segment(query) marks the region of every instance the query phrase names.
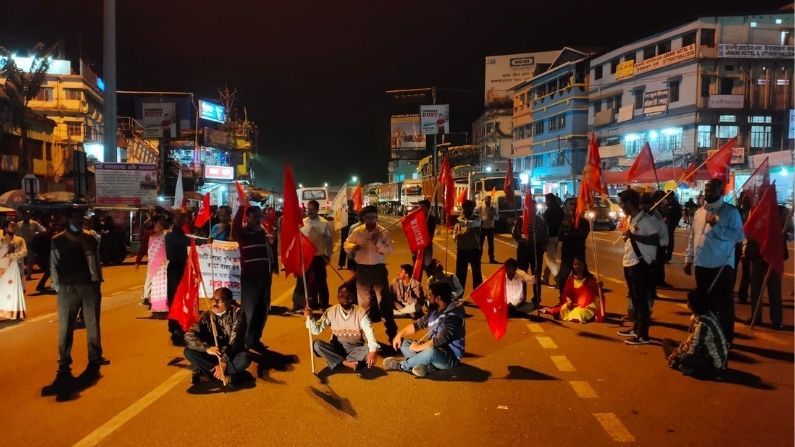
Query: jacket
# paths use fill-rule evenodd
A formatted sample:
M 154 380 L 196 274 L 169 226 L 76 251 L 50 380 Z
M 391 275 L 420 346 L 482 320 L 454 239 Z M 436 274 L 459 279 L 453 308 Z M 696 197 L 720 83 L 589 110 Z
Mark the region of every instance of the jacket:
M 457 359 L 461 359 L 465 352 L 465 329 L 464 312 L 462 307 L 450 305 L 442 312 L 435 311 L 420 318 L 413 324 L 415 331 L 421 330 L 427 328 L 429 332 L 428 336 L 433 342 L 433 347 L 442 349 L 446 348 L 450 349 Z
M 186 332 L 184 338 L 188 348 L 201 352 L 206 352 L 209 347 L 215 346 L 210 318 L 215 319 L 218 347 L 223 359 L 227 363 L 239 353 L 245 351 L 244 340 L 246 329 L 246 319 L 243 310 L 233 302 L 222 316 L 218 317 L 211 311 L 204 311 L 197 322 Z

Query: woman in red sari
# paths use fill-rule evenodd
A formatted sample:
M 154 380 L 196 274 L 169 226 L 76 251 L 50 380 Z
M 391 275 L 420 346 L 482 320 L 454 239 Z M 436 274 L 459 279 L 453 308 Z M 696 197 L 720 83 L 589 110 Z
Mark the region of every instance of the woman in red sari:
M 554 307 L 542 309 L 542 313 L 548 313 L 565 321 L 584 323 L 592 321 L 599 311 L 599 289 L 602 285 L 588 270 L 585 261 L 579 257 L 575 257 L 572 266 L 572 271 L 565 283 L 559 304 Z

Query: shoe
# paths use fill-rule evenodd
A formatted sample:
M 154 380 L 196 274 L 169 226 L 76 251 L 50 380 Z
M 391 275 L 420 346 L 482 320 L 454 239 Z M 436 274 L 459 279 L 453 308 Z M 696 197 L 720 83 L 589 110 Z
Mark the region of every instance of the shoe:
M 397 358 L 393 357 L 386 357 L 383 361 L 383 365 L 384 369 L 389 370 L 400 370 L 400 363 Z
M 633 322 L 637 319 L 636 318 L 634 314 L 629 314 L 622 316 L 622 317 L 620 321 L 625 322 Z
M 776 323 L 772 324 L 772 329 L 779 331 L 784 330 L 784 328 L 782 324 L 780 323 Z
M 495 259 L 493 258 L 489 260 L 489 263 L 492 264 L 496 264 L 500 263 Z
M 417 377 L 425 377 L 428 373 L 428 369 L 426 365 L 418 365 L 412 368 L 412 373 Z
M 110 364 L 111 363 L 109 359 L 102 357 L 98 360 L 90 363 L 94 364 L 92 365 L 101 366 L 106 366 Z
M 191 380 L 191 384 L 193 385 L 197 385 L 201 383 L 202 374 L 199 372 L 193 372 L 192 375 Z
M 660 283 L 659 283 L 657 287 L 661 289 L 673 289 L 674 287 L 670 284 L 664 281 Z
M 641 337 L 634 337 L 623 341 L 626 343 L 624 344 L 633 345 L 640 345 L 649 344 L 650 342 L 651 341 L 647 338 Z
M 627 337 L 637 338 L 637 335 L 634 329 L 629 329 L 627 330 L 623 330 L 617 331 L 618 336 Z

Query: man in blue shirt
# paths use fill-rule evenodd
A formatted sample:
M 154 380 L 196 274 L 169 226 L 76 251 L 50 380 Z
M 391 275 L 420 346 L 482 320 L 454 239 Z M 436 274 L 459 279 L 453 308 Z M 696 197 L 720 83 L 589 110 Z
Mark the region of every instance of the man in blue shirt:
M 685 257 L 684 274 L 691 275 L 695 263 L 695 277 L 699 296 L 708 301 L 707 309 L 717 314 L 727 341 L 731 343 L 734 333 L 734 313 L 733 288 L 735 281 L 735 245 L 744 240 L 744 236 L 741 216 L 736 208 L 722 200 L 724 189 L 723 181 L 719 179 L 710 179 L 705 186 L 704 194 L 705 204 L 695 212 Z
M 452 305 L 452 293 L 448 283 L 431 283 L 428 304 L 429 313 L 401 330 L 393 339 L 393 346 L 395 350 L 400 349 L 406 359 L 400 361 L 394 357 L 388 357 L 383 360 L 384 368 L 388 370 L 401 370 L 407 372 L 412 372 L 415 376 L 422 377 L 438 369 L 449 369 L 458 365 L 464 354 L 465 340 L 465 330 L 464 313 L 461 307 Z M 425 328 L 429 329 L 427 335 L 418 341 L 402 339 Z

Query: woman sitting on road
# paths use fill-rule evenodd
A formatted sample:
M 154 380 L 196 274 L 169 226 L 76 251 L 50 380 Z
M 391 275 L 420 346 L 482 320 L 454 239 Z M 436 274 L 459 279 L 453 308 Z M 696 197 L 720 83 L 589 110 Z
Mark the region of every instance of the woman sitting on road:
M 588 270 L 585 261 L 580 257 L 575 257 L 572 264 L 572 271 L 565 283 L 559 304 L 553 308 L 544 307 L 540 312 L 551 314 L 557 319 L 574 322 L 585 323 L 594 319 L 599 309 L 599 289 L 602 285 Z

